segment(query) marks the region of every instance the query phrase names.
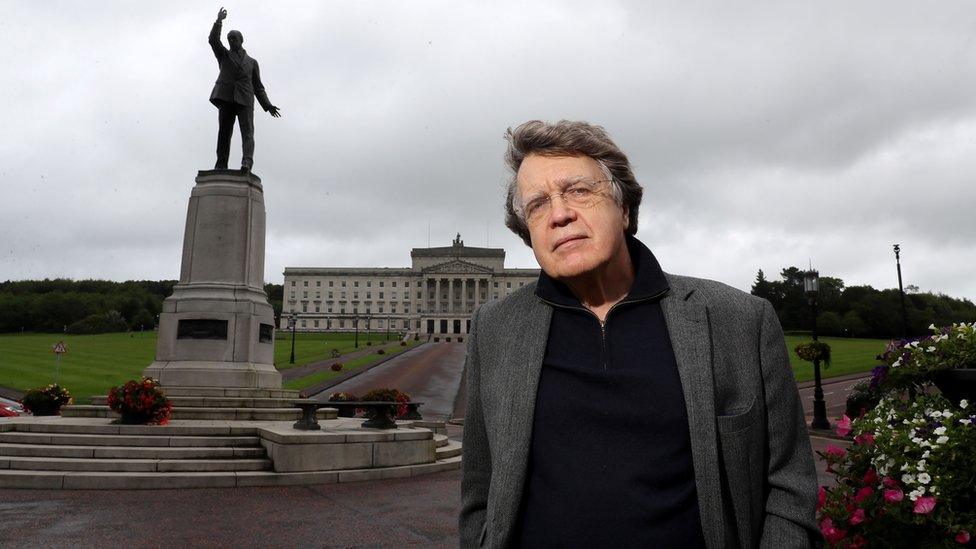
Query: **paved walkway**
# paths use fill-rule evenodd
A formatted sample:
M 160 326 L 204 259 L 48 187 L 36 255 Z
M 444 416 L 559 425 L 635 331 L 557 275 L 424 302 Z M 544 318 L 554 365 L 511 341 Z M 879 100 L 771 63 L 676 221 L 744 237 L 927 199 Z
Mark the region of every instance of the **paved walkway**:
M 378 388 L 396 388 L 409 394 L 412 400 L 424 402 L 421 412 L 425 419 L 438 420 L 447 420 L 453 417 L 455 398 L 460 389 L 466 345 L 462 343 L 429 343 L 423 349 L 397 356 L 378 366 L 329 389 L 328 393 L 339 391 L 349 392 L 358 396 L 370 390 Z M 328 399 L 327 393 L 316 396 L 321 400 Z
M 370 346 L 362 345 L 356 350 L 343 354 L 338 358 L 330 358 L 304 364 L 296 367 L 280 370 L 283 382 L 303 377 L 325 370 L 331 369 L 331 365 L 337 362 L 344 363 L 359 357 L 369 354 L 375 354 L 379 348 L 389 349 L 399 345 L 399 341 L 391 341 Z

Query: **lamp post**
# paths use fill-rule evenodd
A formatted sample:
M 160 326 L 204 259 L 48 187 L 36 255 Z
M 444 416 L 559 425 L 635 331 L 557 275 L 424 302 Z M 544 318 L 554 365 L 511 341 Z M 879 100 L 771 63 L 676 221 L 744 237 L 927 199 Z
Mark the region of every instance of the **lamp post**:
M 290 360 L 290 364 L 295 364 L 295 338 L 298 316 L 297 312 L 293 311 L 289 317 L 289 324 L 291 328 L 292 332 L 292 340 Z
M 893 247 L 896 258 L 896 263 L 899 287 L 902 318 L 903 339 L 909 338 L 907 320 L 907 314 L 905 302 L 905 296 L 902 281 L 902 277 L 900 265 L 900 248 L 899 244 L 894 244 Z
M 355 348 L 359 349 L 358 348 L 358 335 L 359 331 L 358 324 L 358 315 L 354 316 L 355 338 Z
M 371 317 L 368 313 L 366 316 L 366 320 L 367 342 L 371 341 L 371 328 L 370 323 Z
M 813 360 L 815 380 L 814 399 L 814 415 L 811 424 L 811 428 L 816 429 L 830 429 L 830 425 L 826 415 L 826 409 L 823 392 L 819 359 Z M 819 291 L 819 273 L 815 270 L 811 270 L 804 273 L 804 289 L 810 303 L 812 312 L 812 340 L 818 341 L 817 324 L 817 298 Z
M 386 340 L 389 341 L 390 337 L 390 320 L 391 316 L 387 315 L 386 322 Z

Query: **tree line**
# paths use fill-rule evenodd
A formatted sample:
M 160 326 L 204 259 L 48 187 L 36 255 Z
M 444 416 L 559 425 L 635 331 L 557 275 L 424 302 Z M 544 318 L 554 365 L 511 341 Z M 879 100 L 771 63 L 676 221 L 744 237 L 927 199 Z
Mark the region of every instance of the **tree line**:
M 56 279 L 12 281 L 0 282 L 0 332 L 57 332 L 82 334 L 147 330 L 154 329 L 165 298 L 172 294 L 176 280 L 150 281 L 146 280 L 118 282 L 102 280 L 74 280 L 60 278 Z M 272 301 L 276 314 L 280 314 L 282 290 L 280 285 L 266 284 L 265 289 Z
M 842 279 L 828 276 L 820 276 L 817 300 L 817 326 L 819 335 L 889 339 L 929 334 L 928 325 L 944 326 L 956 322 L 976 322 L 976 304 L 967 299 L 958 299 L 946 295 L 918 291 L 917 287 L 909 286 L 906 291 L 905 300 L 908 333 L 904 335 L 899 289 L 878 290 L 868 285 L 846 287 Z M 780 280 L 768 280 L 760 269 L 751 290 L 752 294 L 770 300 L 785 331 L 808 332 L 812 326 L 812 307 L 804 290 L 803 271 L 793 266 L 781 270 Z

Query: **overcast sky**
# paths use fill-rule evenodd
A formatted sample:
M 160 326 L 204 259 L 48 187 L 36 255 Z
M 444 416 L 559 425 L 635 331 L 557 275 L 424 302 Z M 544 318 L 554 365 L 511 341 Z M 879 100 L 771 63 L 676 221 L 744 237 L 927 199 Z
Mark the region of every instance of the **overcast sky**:
M 411 247 L 436 246 L 448 245 L 458 231 L 467 245 L 504 247 L 508 267 L 538 267 L 529 249 L 503 227 L 504 130 L 529 119 L 590 121 L 604 126 L 629 156 L 645 192 L 638 234 L 669 272 L 717 279 L 748 291 L 760 267 L 773 279 L 784 266 L 813 264 L 823 274 L 881 288 L 897 287 L 892 243 L 901 243 L 905 284 L 976 300 L 976 188 L 976 9 L 971 1 L 908 2 L 480 2 L 391 0 L 299 3 L 229 2 L 224 31 L 240 29 L 247 52 L 258 60 L 270 99 L 284 114 L 275 120 L 257 107 L 255 171 L 263 179 L 268 218 L 266 280 L 280 283 L 285 266 L 409 266 Z M 219 69 L 206 39 L 220 5 L 197 2 L 5 2 L 0 3 L 0 68 L 3 75 L 0 142 L 0 280 L 51 277 L 130 279 L 178 279 L 187 202 L 197 170 L 213 167 L 218 112 L 207 100 Z M 240 165 L 240 141 L 235 129 L 230 166 Z

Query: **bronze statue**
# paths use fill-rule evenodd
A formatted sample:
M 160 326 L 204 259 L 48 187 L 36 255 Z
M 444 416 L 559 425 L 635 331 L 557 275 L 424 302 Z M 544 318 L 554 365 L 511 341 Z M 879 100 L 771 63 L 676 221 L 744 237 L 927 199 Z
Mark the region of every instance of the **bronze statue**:
M 281 117 L 279 109 L 270 103 L 260 78 L 258 62 L 247 54 L 242 47 L 243 37 L 239 30 L 231 30 L 226 37 L 231 49 L 225 48 L 220 40 L 222 21 L 227 15 L 227 10 L 221 8 L 209 36 L 209 43 L 218 61 L 220 72 L 209 99 L 219 110 L 219 127 L 217 143 L 217 161 L 214 169 L 227 169 L 231 137 L 236 117 L 241 132 L 243 151 L 241 172 L 249 173 L 253 165 L 253 152 L 254 148 L 253 129 L 254 97 L 256 97 L 264 110 L 274 117 Z

